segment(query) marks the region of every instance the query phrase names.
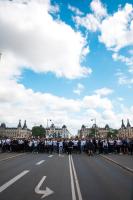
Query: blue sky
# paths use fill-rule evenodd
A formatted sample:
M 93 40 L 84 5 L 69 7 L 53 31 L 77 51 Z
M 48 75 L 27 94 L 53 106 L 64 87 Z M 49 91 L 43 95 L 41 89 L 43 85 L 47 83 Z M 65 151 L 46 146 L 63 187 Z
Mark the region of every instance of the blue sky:
M 70 0 L 54 0 L 48 1 L 26 0 L 24 5 L 22 0 L 6 1 L 0 0 L 0 29 L 1 33 L 0 40 L 0 50 L 2 54 L 0 66 L 1 86 L 0 98 L 1 118 L 1 122 L 4 121 L 10 125 L 17 123 L 18 119 L 27 119 L 30 127 L 36 123 L 46 125 L 47 119 L 52 118 L 53 123 L 58 126 L 65 124 L 72 133 L 76 133 L 83 123 L 92 126 L 91 118 L 96 118 L 99 126 L 103 126 L 107 123 L 112 127 L 120 127 L 121 119 L 124 118 L 125 124 L 128 117 L 133 125 L 133 105 L 132 101 L 133 97 L 132 93 L 133 89 L 133 8 L 132 1 L 128 0 Z

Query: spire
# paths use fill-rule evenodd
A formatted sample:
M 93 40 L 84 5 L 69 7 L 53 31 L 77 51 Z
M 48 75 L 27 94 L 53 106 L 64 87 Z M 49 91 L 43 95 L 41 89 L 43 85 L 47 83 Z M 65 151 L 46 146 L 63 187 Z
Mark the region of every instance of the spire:
M 129 120 L 128 118 L 127 120 L 127 128 L 130 127 L 131 127 Z
M 85 125 L 82 125 L 81 130 L 82 128 L 82 130 L 86 128 Z
M 67 128 L 65 124 L 64 126 L 63 124 L 62 129 L 66 129 Z
M 126 128 L 124 124 L 123 118 L 122 121 L 121 128 L 124 129 Z
M 27 126 L 26 121 L 25 119 L 23 129 L 27 129 Z
M 19 120 L 18 128 L 21 128 L 21 120 Z
M 106 124 L 105 127 L 106 131 L 107 130 L 110 128 L 108 124 Z

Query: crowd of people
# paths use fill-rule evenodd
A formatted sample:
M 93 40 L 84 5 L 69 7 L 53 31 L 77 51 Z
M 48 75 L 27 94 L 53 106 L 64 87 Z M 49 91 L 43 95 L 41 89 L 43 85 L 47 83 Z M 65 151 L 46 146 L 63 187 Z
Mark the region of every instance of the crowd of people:
M 0 141 L 0 151 L 1 153 L 8 152 L 22 152 L 43 153 L 51 153 L 49 154 L 56 153 L 60 153 L 58 154 L 67 153 L 65 154 L 77 153 L 81 154 L 83 152 L 87 153 L 87 155 L 92 156 L 98 154 L 106 154 L 110 153 L 119 154 L 126 154 L 133 155 L 133 139 L 118 139 L 120 138 L 114 139 L 110 138 L 106 139 L 88 138 L 81 139 L 77 138 L 65 139 L 55 139 L 37 138 L 21 139 L 1 138 Z

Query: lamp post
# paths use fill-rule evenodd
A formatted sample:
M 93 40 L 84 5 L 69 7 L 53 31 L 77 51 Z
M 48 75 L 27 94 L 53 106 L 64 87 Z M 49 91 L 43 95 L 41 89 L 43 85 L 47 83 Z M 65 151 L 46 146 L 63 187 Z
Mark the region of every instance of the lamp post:
M 93 121 L 94 121 L 95 125 L 95 130 L 94 128 L 95 132 L 95 138 L 96 136 L 96 118 L 90 120 Z
M 47 129 L 48 127 L 48 122 L 53 120 L 49 119 L 47 119 Z

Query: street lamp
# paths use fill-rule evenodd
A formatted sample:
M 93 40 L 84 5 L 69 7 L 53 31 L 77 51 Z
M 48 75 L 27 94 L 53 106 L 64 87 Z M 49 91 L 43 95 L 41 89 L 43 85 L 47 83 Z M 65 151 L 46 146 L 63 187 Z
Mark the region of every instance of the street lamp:
M 49 119 L 47 119 L 47 129 L 48 127 L 48 122 L 53 120 Z
M 95 130 L 94 128 L 95 132 L 95 138 L 96 136 L 96 118 L 90 120 L 93 121 L 94 121 L 95 125 Z

